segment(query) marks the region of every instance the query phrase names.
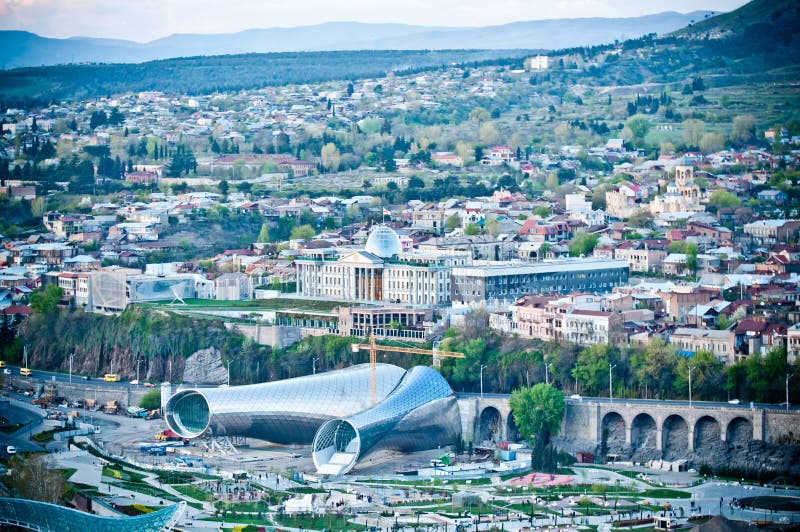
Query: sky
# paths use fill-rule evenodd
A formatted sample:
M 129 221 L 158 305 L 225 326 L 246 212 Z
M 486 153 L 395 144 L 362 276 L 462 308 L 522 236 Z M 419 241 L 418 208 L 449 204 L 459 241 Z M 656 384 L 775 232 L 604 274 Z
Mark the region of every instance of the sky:
M 587 0 L 435 0 L 19 0 L 0 0 L 0 29 L 26 30 L 48 37 L 86 36 L 125 39 L 144 42 L 176 33 L 229 33 L 253 28 L 292 27 L 335 21 L 382 22 L 437 26 L 484 26 L 519 21 L 559 18 L 640 16 L 670 10 L 685 13 L 698 10 L 730 11 L 744 4 L 744 0 Z

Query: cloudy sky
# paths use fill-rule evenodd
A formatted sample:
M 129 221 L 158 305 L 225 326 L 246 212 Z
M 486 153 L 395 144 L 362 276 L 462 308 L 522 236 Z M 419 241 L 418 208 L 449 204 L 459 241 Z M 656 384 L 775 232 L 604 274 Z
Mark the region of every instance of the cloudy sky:
M 417 0 L 0 0 L 0 29 L 26 30 L 50 37 L 86 36 L 130 39 L 143 42 L 176 33 L 227 33 L 253 28 L 288 27 L 335 21 L 388 22 L 434 26 L 480 26 L 527 20 L 558 18 L 636 16 L 670 10 L 686 13 L 697 10 L 729 11 L 745 4 L 745 0 L 579 0 Z

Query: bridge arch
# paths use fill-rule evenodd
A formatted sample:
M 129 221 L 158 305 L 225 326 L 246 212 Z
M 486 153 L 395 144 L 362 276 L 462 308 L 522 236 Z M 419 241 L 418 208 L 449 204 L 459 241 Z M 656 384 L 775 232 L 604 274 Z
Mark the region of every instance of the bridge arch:
M 727 426 L 726 433 L 726 440 L 737 447 L 745 444 L 753 439 L 753 425 L 751 421 L 743 417 L 737 416 L 730 420 Z
M 601 424 L 601 447 L 607 453 L 617 454 L 623 452 L 626 444 L 626 423 L 624 417 L 619 413 L 615 411 L 610 411 L 603 416 Z
M 672 414 L 665 418 L 662 427 L 662 440 L 663 458 L 667 460 L 673 460 L 685 457 L 689 449 L 690 437 L 688 425 L 685 419 L 680 414 Z
M 485 441 L 497 441 L 502 435 L 503 423 L 502 416 L 499 410 L 493 406 L 488 406 L 483 409 L 480 414 L 478 420 L 478 436 L 477 440 L 480 444 Z
M 655 419 L 648 413 L 643 412 L 636 415 L 631 422 L 631 432 L 630 443 L 634 450 L 658 449 L 658 428 Z
M 506 428 L 506 440 L 511 441 L 517 441 L 521 439 L 519 431 L 514 418 L 513 412 L 509 412 L 507 417 Z
M 693 443 L 694 443 L 693 450 L 697 450 L 714 444 L 722 439 L 722 430 L 720 422 L 714 417 L 709 415 L 703 415 L 696 421 L 694 426 Z

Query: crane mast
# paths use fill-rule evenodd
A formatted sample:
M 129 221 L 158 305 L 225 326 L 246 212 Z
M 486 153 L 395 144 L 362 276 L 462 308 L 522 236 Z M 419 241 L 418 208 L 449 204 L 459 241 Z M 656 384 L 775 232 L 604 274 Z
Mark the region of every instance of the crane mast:
M 459 352 L 445 351 L 435 349 L 431 350 L 427 349 L 406 347 L 386 346 L 376 345 L 375 334 L 370 334 L 370 339 L 368 344 L 353 344 L 352 348 L 354 353 L 360 350 L 368 350 L 370 355 L 370 395 L 372 405 L 376 404 L 376 395 L 377 391 L 376 376 L 377 352 L 379 351 L 399 353 L 429 355 L 433 357 L 452 358 L 465 358 L 464 354 Z

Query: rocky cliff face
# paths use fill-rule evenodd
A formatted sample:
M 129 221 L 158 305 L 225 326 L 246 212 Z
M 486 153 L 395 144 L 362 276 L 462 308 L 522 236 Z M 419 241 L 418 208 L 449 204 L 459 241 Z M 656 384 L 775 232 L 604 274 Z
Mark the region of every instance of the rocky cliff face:
M 223 364 L 221 352 L 214 347 L 197 351 L 185 360 L 182 379 L 184 383 L 199 384 L 212 384 L 216 385 L 226 383 L 228 379 L 228 373 Z

